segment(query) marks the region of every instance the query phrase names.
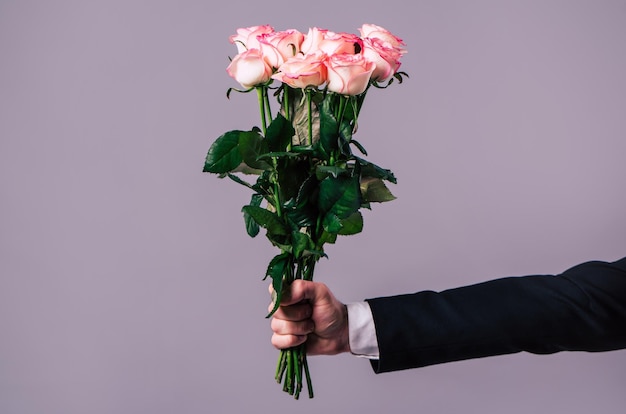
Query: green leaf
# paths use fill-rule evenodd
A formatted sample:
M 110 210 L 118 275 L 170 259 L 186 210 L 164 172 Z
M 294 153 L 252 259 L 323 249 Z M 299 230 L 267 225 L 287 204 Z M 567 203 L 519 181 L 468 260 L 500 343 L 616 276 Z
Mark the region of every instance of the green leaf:
M 203 172 L 216 173 L 227 173 L 236 169 L 242 163 L 242 157 L 239 150 L 239 136 L 244 131 L 233 130 L 226 133 L 216 139 L 209 149 L 205 162 Z
M 290 143 L 295 133 L 295 131 L 292 125 L 280 112 L 273 121 L 269 125 L 266 132 L 266 137 L 270 151 L 275 152 L 285 151 Z
M 317 221 L 317 209 L 312 205 L 307 203 L 301 204 L 303 205 L 298 205 L 292 209 L 286 210 L 285 213 L 290 223 L 292 223 L 294 227 L 299 228 L 306 227 L 310 227 L 315 225 Z
M 320 139 L 319 143 L 324 153 L 329 155 L 335 152 L 339 147 L 339 127 L 338 122 L 331 110 L 330 105 L 330 99 L 325 99 L 320 107 Z
M 367 156 L 367 153 L 365 149 L 359 142 L 355 140 L 351 140 L 350 143 L 357 147 L 357 148 L 360 152 L 366 156 Z
M 266 196 L 270 196 L 270 190 L 273 186 L 271 179 L 272 171 L 264 171 L 257 179 L 256 183 L 252 187 L 253 190 L 257 192 Z
M 343 119 L 346 120 L 350 121 L 352 123 L 357 117 L 359 103 L 358 102 L 358 101 L 363 98 L 355 96 L 350 96 L 344 112 Z
M 353 125 L 348 121 L 344 120 L 340 126 L 338 142 L 340 147 L 341 153 L 350 158 L 352 153 L 349 143 L 350 144 L 352 137 Z
M 391 170 L 384 169 L 364 159 L 355 156 L 356 161 L 360 165 L 361 169 L 361 175 L 364 177 L 379 178 L 396 184 L 397 180 Z
M 239 149 L 243 162 L 251 168 L 261 170 L 267 170 L 271 168 L 270 164 L 260 159 L 260 156 L 268 152 L 268 148 L 267 143 L 259 132 L 255 131 L 249 131 L 247 132 L 242 132 L 239 136 Z
M 340 166 L 335 165 L 331 166 L 325 165 L 318 165 L 316 168 L 316 176 L 318 180 L 322 180 L 327 177 L 332 177 L 336 178 L 342 175 L 351 173 L 345 168 Z
M 255 189 L 253 188 L 255 187 L 246 181 L 233 174 L 229 173 L 228 173 L 225 175 L 227 176 L 232 180 L 235 182 L 251 189 Z
M 296 204 L 301 205 L 306 202 L 317 197 L 318 191 L 318 181 L 315 176 L 311 175 L 303 181 L 298 191 L 296 200 Z
M 336 215 L 340 220 L 348 217 L 359 209 L 361 202 L 361 194 L 358 177 L 349 177 L 341 176 L 336 178 L 328 177 L 321 182 L 319 188 L 318 206 L 322 212 Z
M 326 243 L 334 244 L 335 243 L 337 238 L 337 234 L 335 233 L 330 233 L 326 231 L 323 231 L 321 236 L 319 238 L 318 242 L 321 246 L 322 245 Z
M 286 201 L 297 197 L 301 189 L 302 183 L 308 180 L 311 170 L 310 160 L 303 158 L 289 158 L 279 160 L 277 167 L 279 171 L 277 178 L 281 193 L 282 200 Z
M 288 228 L 281 218 L 279 218 L 277 214 L 259 206 L 247 205 L 242 208 L 243 213 L 249 215 L 258 225 L 266 229 L 269 234 L 276 235 L 285 235 L 289 234 Z
M 284 277 L 286 269 L 289 264 L 289 254 L 283 253 L 274 257 L 269 263 L 264 280 L 269 276 L 272 280 L 272 285 L 274 292 L 272 296 L 273 302 L 273 307 L 266 317 L 267 318 L 271 317 L 279 307 L 282 298 Z
M 292 197 L 284 204 L 284 211 L 289 221 L 297 228 L 314 226 L 317 222 L 318 213 L 317 206 L 318 182 L 314 176 L 309 176 L 308 178 L 299 180 L 300 187 L 295 194 L 295 198 L 290 191 Z
M 254 237 L 258 234 L 260 229 L 259 225 L 252 217 L 248 212 L 244 211 L 243 210 L 244 220 L 247 232 L 250 237 Z M 259 194 L 253 194 L 249 205 L 252 206 L 259 207 L 263 199 L 263 196 Z
M 292 253 L 296 259 L 302 257 L 303 253 L 308 250 L 312 250 L 314 248 L 314 244 L 312 240 L 308 234 L 296 231 L 292 233 Z
M 394 200 L 396 198 L 386 186 L 382 180 L 378 178 L 363 178 L 361 181 L 361 190 L 363 197 L 364 201 L 371 202 L 385 202 Z
M 341 221 L 342 226 L 340 231 L 337 233 L 340 235 L 353 235 L 361 232 L 363 228 L 363 217 L 360 212 L 356 212 L 347 218 Z
M 340 218 L 336 215 L 332 213 L 329 213 L 324 216 L 322 223 L 323 228 L 326 232 L 334 234 L 338 234 L 342 228 L 342 223 Z

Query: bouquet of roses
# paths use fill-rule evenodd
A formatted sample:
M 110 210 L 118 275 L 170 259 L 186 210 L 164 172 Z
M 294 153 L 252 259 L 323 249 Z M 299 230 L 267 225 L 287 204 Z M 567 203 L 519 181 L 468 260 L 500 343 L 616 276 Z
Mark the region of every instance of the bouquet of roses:
M 365 24 L 359 29 L 360 35 L 333 32 L 318 28 L 311 28 L 306 35 L 296 30 L 278 31 L 267 25 L 239 29 L 229 40 L 237 46 L 238 54 L 232 59 L 227 71 L 244 89 L 228 88 L 227 97 L 233 92 L 256 92 L 261 121 L 260 127 L 226 132 L 213 142 L 206 157 L 204 171 L 229 178 L 253 191 L 250 202 L 242 208 L 246 232 L 254 238 L 263 227 L 269 240 L 280 252 L 269 261 L 264 278 L 271 278 L 273 290 L 273 308 L 267 316 L 271 316 L 279 306 L 283 289 L 296 279 L 313 280 L 315 263 L 325 255 L 324 246 L 328 243 L 335 243 L 338 236 L 360 233 L 364 225 L 360 208 L 370 208 L 370 203 L 389 201 L 395 199 L 384 182 L 397 183 L 393 173 L 365 159 L 366 149 L 352 137 L 357 129 L 357 120 L 369 88 L 386 88 L 395 81 L 401 83 L 406 73 L 399 72 L 401 56 L 406 52 L 403 41 L 383 28 L 372 24 Z M 304 345 L 280 351 L 275 377 L 278 383 L 284 383 L 283 389 L 298 399 L 305 379 L 310 398 L 313 393 Z M 273 113 L 270 95 L 276 100 L 277 109 Z M 250 176 L 257 177 L 252 183 Z

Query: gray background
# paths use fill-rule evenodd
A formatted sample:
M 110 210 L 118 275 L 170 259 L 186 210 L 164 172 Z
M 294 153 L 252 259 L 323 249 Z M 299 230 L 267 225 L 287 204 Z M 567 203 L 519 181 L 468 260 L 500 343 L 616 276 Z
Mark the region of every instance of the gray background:
M 322 1 L 294 3 L 273 1 L 0 1 L 0 413 L 7 414 L 243 413 L 290 409 L 301 413 L 411 411 L 426 413 L 622 413 L 626 402 L 626 354 L 622 351 L 599 354 L 565 353 L 549 356 L 520 354 L 461 362 L 375 376 L 366 361 L 348 355 L 310 358 L 316 398 L 293 401 L 272 379 L 277 352 L 271 347 L 269 326 L 264 317 L 269 298 L 261 275 L 275 251 L 263 237 L 252 239 L 245 234 L 239 209 L 250 198 L 247 189 L 200 172 L 209 143 L 228 129 L 249 128 L 258 123 L 255 96 L 235 94 L 227 101 L 225 89 L 235 85 L 224 70 L 236 50 L 226 39 L 239 27 L 270 23 L 279 30 L 315 26 L 354 33 L 363 22 L 383 25 L 409 44 L 402 68 L 410 74 L 408 82 L 368 96 L 357 137 L 367 148 L 371 160 L 394 171 L 400 180 L 392 189 L 399 199 L 366 212 L 364 232 L 331 246 L 316 275 L 344 301 L 428 289 L 439 290 L 502 276 L 559 272 L 586 260 L 617 260 L 626 253 L 626 196 L 624 189 L 626 142 L 626 4 L 622 1 Z

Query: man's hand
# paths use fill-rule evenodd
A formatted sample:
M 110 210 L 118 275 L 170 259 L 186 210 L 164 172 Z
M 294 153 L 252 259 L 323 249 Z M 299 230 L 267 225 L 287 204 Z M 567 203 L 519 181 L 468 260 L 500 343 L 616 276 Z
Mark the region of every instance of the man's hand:
M 332 355 L 344 352 L 349 352 L 348 320 L 346 306 L 337 300 L 327 286 L 321 283 L 301 280 L 294 280 L 283 294 L 280 307 L 274 314 L 271 321 L 271 328 L 274 332 L 271 341 L 276 348 L 281 349 L 292 347 L 306 342 L 307 355 Z M 274 308 L 271 304 L 269 309 Z M 272 289 L 270 285 L 270 293 Z

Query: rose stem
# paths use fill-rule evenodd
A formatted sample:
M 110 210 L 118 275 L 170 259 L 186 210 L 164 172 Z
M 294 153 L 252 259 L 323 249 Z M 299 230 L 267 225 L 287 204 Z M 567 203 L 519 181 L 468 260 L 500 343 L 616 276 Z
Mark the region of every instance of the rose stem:
M 306 92 L 307 101 L 308 117 L 308 140 L 307 145 L 312 145 L 312 138 L 313 134 L 312 129 L 312 100 L 311 93 L 312 93 L 310 89 L 307 89 Z
M 305 352 L 305 356 L 303 360 L 303 365 L 306 379 L 307 383 L 307 387 L 309 396 L 309 398 L 313 398 L 314 396 L 311 380 L 307 361 L 306 356 L 306 350 L 304 349 L 302 350 Z

